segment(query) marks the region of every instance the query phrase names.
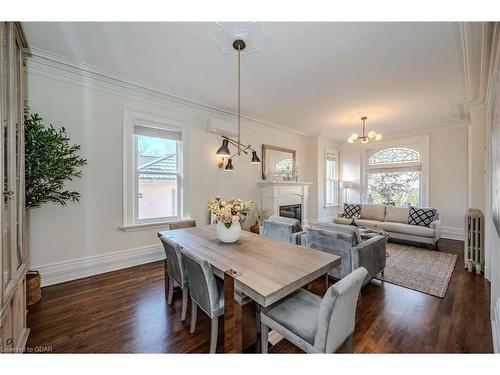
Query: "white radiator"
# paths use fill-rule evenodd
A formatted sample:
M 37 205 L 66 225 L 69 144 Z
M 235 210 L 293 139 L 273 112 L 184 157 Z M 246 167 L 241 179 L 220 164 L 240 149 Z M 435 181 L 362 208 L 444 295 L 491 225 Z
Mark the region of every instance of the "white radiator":
M 465 226 L 464 259 L 465 267 L 469 272 L 475 271 L 477 273 L 481 273 L 484 268 L 484 215 L 479 209 L 469 209 L 466 211 Z

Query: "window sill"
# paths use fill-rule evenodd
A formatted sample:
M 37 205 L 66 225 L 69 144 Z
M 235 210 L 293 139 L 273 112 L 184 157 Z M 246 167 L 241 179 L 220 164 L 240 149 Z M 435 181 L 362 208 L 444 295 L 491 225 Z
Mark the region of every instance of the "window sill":
M 124 225 L 119 227 L 119 229 L 125 232 L 131 232 L 147 230 L 154 229 L 159 229 L 166 228 L 170 222 L 179 221 L 177 220 L 167 220 L 169 221 L 154 222 L 148 223 L 134 224 L 130 224 Z

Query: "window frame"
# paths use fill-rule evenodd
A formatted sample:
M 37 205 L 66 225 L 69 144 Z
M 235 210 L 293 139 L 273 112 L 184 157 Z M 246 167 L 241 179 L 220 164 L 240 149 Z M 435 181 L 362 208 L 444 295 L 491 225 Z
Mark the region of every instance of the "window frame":
M 324 155 L 324 208 L 340 206 L 340 190 L 338 185 L 339 181 L 340 164 L 339 155 L 339 151 L 331 149 L 327 149 Z M 329 156 L 333 158 L 335 162 L 334 172 L 333 187 L 333 194 L 334 202 L 328 202 L 328 181 L 329 183 L 328 174 L 328 164 Z
M 189 204 L 186 200 L 185 190 L 189 182 L 189 160 L 186 159 L 189 154 L 189 128 L 184 122 L 160 115 L 142 112 L 124 107 L 123 114 L 123 174 L 122 197 L 122 224 L 119 229 L 127 231 L 145 230 L 156 227 L 163 226 L 170 222 L 187 218 L 189 210 Z M 142 127 L 151 128 L 160 133 L 163 131 L 180 133 L 180 140 L 177 145 L 177 150 L 178 166 L 175 175 L 178 176 L 177 183 L 178 190 L 176 202 L 177 206 L 177 215 L 175 216 L 161 218 L 143 219 L 138 219 L 138 200 L 137 196 L 138 190 L 137 165 L 137 144 L 136 127 Z
M 134 200 L 132 210 L 133 224 L 140 225 L 161 222 L 167 222 L 179 220 L 182 218 L 181 210 L 182 204 L 180 193 L 182 189 L 182 140 L 177 141 L 176 148 L 176 163 L 177 165 L 176 172 L 160 173 L 156 173 L 167 176 L 176 176 L 176 210 L 177 215 L 145 219 L 139 219 L 139 182 L 138 159 L 138 135 L 134 129 L 133 142 L 133 166 L 134 170 L 133 172 L 134 180 L 132 194 Z M 136 125 L 157 130 L 161 133 L 162 129 L 141 123 Z M 164 129 L 165 133 L 172 131 L 174 129 L 170 128 L 168 129 Z M 160 136 L 156 136 L 157 138 L 161 138 Z M 166 136 L 165 139 L 169 139 Z
M 362 151 L 362 169 L 361 173 L 362 179 L 362 202 L 367 204 L 368 192 L 368 174 L 378 172 L 403 172 L 420 171 L 419 202 L 419 207 L 427 207 L 429 203 L 429 165 L 428 161 L 429 153 L 429 136 L 418 136 L 410 139 L 401 139 L 381 142 L 365 145 Z M 374 165 L 369 165 L 369 158 L 377 152 L 392 148 L 408 148 L 417 151 L 420 155 L 420 162 L 395 163 Z

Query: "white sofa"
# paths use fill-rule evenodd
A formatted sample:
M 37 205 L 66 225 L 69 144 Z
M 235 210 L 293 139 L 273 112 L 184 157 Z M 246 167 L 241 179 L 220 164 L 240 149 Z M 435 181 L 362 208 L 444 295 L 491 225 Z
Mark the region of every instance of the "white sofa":
M 400 240 L 419 243 L 427 244 L 434 248 L 441 235 L 441 231 L 440 212 L 436 211 L 435 220 L 431 223 L 429 227 L 416 225 L 408 224 L 409 211 L 409 207 L 397 207 L 379 204 L 361 204 L 361 210 L 360 217 L 354 221 L 360 226 L 373 229 L 381 229 L 385 231 L 390 239 Z M 334 223 L 339 224 L 351 224 L 352 218 L 343 218 L 343 213 L 339 213 L 337 218 L 334 218 Z

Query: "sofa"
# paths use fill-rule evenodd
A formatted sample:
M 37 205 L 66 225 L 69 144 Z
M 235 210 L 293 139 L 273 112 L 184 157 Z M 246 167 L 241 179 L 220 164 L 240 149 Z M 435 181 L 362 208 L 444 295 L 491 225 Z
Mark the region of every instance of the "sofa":
M 385 231 L 389 239 L 429 245 L 433 249 L 441 236 L 441 228 L 440 215 L 439 211 L 435 210 L 434 220 L 427 225 L 419 225 L 409 224 L 410 207 L 398 207 L 380 204 L 360 204 L 361 207 L 359 217 L 355 219 L 355 223 L 360 226 L 377 230 L 381 229 Z M 339 224 L 350 224 L 353 219 L 346 217 L 343 212 L 338 214 L 338 217 L 334 218 L 334 223 Z M 350 205 L 344 205 L 344 212 L 346 207 Z
M 368 272 L 363 283 L 363 285 L 370 281 L 373 277 L 383 272 L 386 264 L 386 237 L 381 235 L 377 235 L 367 240 L 363 241 L 360 235 L 359 228 L 353 226 L 349 226 L 330 223 L 320 223 L 309 226 L 298 237 L 298 243 L 303 246 L 327 252 L 341 257 L 341 264 L 327 273 L 331 276 L 340 279 L 341 279 L 360 267 L 364 267 Z

